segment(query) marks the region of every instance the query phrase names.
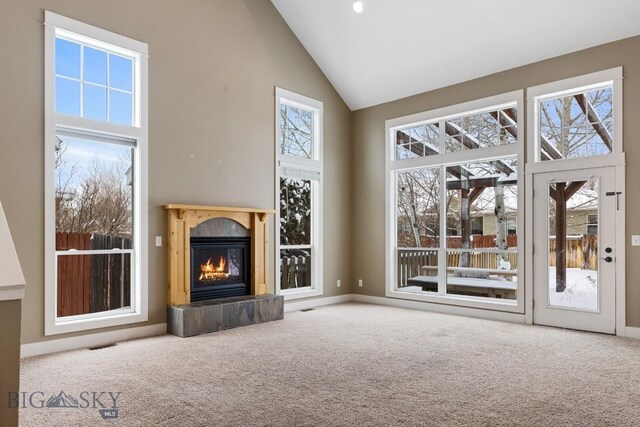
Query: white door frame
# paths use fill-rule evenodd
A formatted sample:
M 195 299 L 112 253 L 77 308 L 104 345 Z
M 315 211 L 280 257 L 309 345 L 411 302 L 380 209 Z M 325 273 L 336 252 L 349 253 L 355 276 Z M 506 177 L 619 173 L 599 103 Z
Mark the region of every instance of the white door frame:
M 615 214 L 615 236 L 616 256 L 615 275 L 616 279 L 615 292 L 615 335 L 620 336 L 626 336 L 626 214 L 626 163 L 614 165 L 615 173 L 616 191 L 620 191 L 619 201 L 619 208 Z M 525 229 L 526 242 L 525 247 L 526 252 L 525 261 L 526 268 L 525 277 L 525 320 L 527 324 L 534 324 L 533 304 L 534 298 L 534 255 L 533 251 L 534 241 L 534 186 L 534 173 L 526 173 L 525 182 L 525 194 L 527 202 L 525 214 L 527 218 Z M 574 167 L 561 170 L 566 171 L 609 166 L 600 164 L 592 159 L 585 159 L 584 167 Z
M 616 327 L 616 308 L 615 267 L 618 261 L 615 238 L 615 213 L 617 209 L 616 198 L 609 197 L 609 192 L 616 192 L 615 168 L 605 167 L 569 171 L 542 173 L 534 175 L 534 234 L 533 238 L 535 247 L 533 268 L 534 276 L 534 322 L 543 325 L 614 334 Z M 551 204 L 549 185 L 554 182 L 565 182 L 586 181 L 593 177 L 598 181 L 597 211 L 598 221 L 597 243 L 598 247 L 596 272 L 597 278 L 597 305 L 595 311 L 576 307 L 550 304 L 551 286 L 549 282 L 550 236 L 556 232 L 549 228 L 549 215 Z M 613 256 L 614 263 L 602 261 L 605 256 Z M 565 217 L 568 222 L 572 216 L 571 211 L 567 210 Z M 604 247 L 609 247 L 614 250 L 609 254 L 605 252 Z M 556 247 L 556 251 L 565 249 Z M 568 282 L 566 287 L 572 286 Z

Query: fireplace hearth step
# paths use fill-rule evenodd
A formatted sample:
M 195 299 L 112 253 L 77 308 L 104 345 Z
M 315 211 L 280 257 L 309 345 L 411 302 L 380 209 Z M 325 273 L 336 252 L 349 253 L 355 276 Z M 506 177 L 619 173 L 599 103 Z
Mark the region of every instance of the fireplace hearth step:
M 271 294 L 264 295 L 253 295 L 206 300 L 183 305 L 168 305 L 167 313 L 168 332 L 179 337 L 189 337 L 228 329 L 284 319 L 284 297 Z

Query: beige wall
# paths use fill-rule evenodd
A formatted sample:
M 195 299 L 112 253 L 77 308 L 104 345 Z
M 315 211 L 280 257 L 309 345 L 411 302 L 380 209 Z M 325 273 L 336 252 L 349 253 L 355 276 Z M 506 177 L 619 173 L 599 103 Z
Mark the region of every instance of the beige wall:
M 640 234 L 640 226 L 636 220 L 640 215 L 640 196 L 633 190 L 640 177 L 640 91 L 640 36 L 616 42 L 484 77 L 452 86 L 354 112 L 352 125 L 353 137 L 352 154 L 353 158 L 352 185 L 353 203 L 352 218 L 353 280 L 364 279 L 364 288 L 353 287 L 353 291 L 382 297 L 385 292 L 385 208 L 385 185 L 384 128 L 385 120 L 541 84 L 619 66 L 624 66 L 624 148 L 627 155 L 627 220 L 626 229 L 627 235 Z M 630 246 L 627 238 L 627 322 L 629 326 L 640 327 L 640 307 L 637 303 L 640 299 L 640 263 L 634 261 L 640 256 L 640 248 Z
M 13 301 L 0 301 L 0 425 L 8 427 L 18 425 L 18 408 L 7 408 L 7 393 L 14 393 L 19 391 L 20 337 L 21 300 Z
M 268 0 L 4 0 L 0 17 L 0 130 L 0 194 L 27 281 L 22 320 L 22 343 L 32 343 L 51 338 L 44 337 L 43 170 L 43 9 L 48 10 L 149 43 L 149 165 L 149 324 L 165 323 L 166 287 L 165 249 L 153 246 L 155 235 L 165 235 L 165 218 L 161 205 L 168 203 L 187 203 L 274 208 L 274 85 L 324 101 L 324 147 L 325 173 L 324 262 L 325 296 L 349 292 L 349 286 L 335 287 L 336 278 L 348 284 L 350 280 L 349 179 L 350 111 Z

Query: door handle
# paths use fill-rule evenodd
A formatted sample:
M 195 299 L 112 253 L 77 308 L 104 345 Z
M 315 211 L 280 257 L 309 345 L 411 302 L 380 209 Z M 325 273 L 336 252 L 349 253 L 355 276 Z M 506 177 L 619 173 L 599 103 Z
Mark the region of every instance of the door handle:
M 604 258 L 599 258 L 601 259 L 608 263 L 611 263 L 613 260 L 613 258 L 609 256 L 608 256 Z

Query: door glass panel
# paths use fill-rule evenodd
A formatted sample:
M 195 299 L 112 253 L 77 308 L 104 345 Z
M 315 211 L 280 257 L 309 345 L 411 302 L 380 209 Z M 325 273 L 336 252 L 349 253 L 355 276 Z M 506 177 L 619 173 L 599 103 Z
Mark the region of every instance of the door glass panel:
M 598 260 L 599 180 L 594 177 L 586 180 L 566 182 L 559 181 L 549 183 L 549 198 L 548 221 L 549 226 L 548 247 L 549 251 L 548 264 L 548 300 L 549 306 L 592 311 L 598 310 Z

